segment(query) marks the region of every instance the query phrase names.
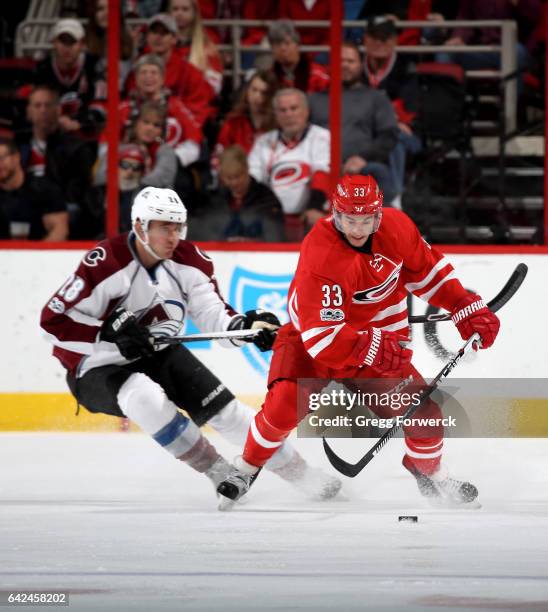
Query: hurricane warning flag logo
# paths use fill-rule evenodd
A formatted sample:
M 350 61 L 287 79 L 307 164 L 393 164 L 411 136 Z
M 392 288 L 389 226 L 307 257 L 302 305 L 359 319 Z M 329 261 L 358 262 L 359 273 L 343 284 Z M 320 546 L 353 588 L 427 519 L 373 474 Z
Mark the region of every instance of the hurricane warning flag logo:
M 251 271 L 238 266 L 235 269 L 230 283 L 229 302 L 238 312 L 244 312 L 255 309 L 261 309 L 271 312 L 276 315 L 283 325 L 288 322 L 287 305 L 287 294 L 293 275 L 270 275 Z M 261 353 L 252 343 L 243 345 L 242 350 L 247 360 L 261 375 L 266 376 L 270 365 L 271 352 Z

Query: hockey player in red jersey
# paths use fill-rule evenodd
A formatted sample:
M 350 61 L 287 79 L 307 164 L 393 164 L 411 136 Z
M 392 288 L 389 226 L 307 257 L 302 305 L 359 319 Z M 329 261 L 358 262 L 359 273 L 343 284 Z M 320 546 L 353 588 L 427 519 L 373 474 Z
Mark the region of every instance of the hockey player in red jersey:
M 443 255 L 423 240 L 415 224 L 400 210 L 382 208 L 383 196 L 373 177 L 354 175 L 341 178 L 332 196 L 332 216 L 319 221 L 304 240 L 296 272 L 288 293 L 288 308 L 290 322 L 278 331 L 268 382 L 268 392 L 262 409 L 252 422 L 242 457 L 236 457 L 233 470 L 217 491 L 230 499 L 236 499 L 249 488 L 260 469 L 297 424 L 297 378 L 350 379 L 409 378 L 422 385 L 423 379 L 411 363 L 412 352 L 408 347 L 407 293 L 411 292 L 431 304 L 448 310 L 463 339 L 467 339 L 475 332 L 480 333 L 482 349 L 492 346 L 499 329 L 499 319 L 485 305 L 480 296 L 468 292 L 455 276 L 453 268 Z M 415 476 L 422 495 L 449 503 L 464 504 L 473 502 L 477 495 L 477 487 L 448 477 L 441 465 L 443 430 L 442 426 L 425 431 L 411 427 L 404 428 L 406 449 L 402 465 Z M 440 407 L 429 399 L 415 415 L 441 419 Z
M 91 412 L 129 418 L 174 456 L 210 479 L 216 486 L 229 472 L 229 464 L 200 432 L 199 426 L 207 423 L 233 444 L 242 445 L 256 411 L 235 398 L 228 388 L 183 345 L 153 345 L 154 335 L 174 335 L 180 332 L 187 314 L 204 331 L 259 329 L 253 341 L 260 350 L 270 350 L 273 340 L 272 330 L 280 325 L 273 313 L 255 310 L 240 314 L 224 301 L 219 292 L 211 259 L 186 239 L 186 208 L 173 190 L 147 187 L 136 196 L 132 209 L 132 231 L 103 241 L 85 255 L 77 269 L 52 297 L 42 310 L 41 325 L 54 347 L 53 353 L 67 370 L 67 384 L 78 402 Z M 285 443 L 267 467 L 311 496 L 324 498 L 337 494 L 341 481 L 308 466 L 292 446 Z M 178 409 L 183 407 L 192 418 L 185 417 Z

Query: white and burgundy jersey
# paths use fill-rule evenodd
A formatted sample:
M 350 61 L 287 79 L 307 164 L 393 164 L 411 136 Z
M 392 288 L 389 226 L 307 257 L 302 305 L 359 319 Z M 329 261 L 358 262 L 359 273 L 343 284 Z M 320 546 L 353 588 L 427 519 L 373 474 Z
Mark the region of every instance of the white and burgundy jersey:
M 454 275 L 454 268 L 443 255 L 424 241 L 415 225 L 405 213 L 394 209 L 385 209 L 379 230 L 372 235 L 362 250 L 352 248 L 334 226 L 331 217 L 318 221 L 303 242 L 297 270 L 289 290 L 288 307 L 291 323 L 309 355 L 329 367 L 337 369 L 358 365 L 356 350 L 360 333 L 373 327 L 407 335 L 408 329 L 407 296 L 409 292 L 436 306 L 450 310 L 468 293 Z
M 223 299 L 219 292 L 211 259 L 190 242 L 181 241 L 170 260 L 161 261 L 151 270 L 147 270 L 140 262 L 134 250 L 135 235 L 126 233 L 100 243 L 85 255 L 75 272 L 67 279 L 42 310 L 41 325 L 54 346 L 53 353 L 70 372 L 79 376 L 93 368 L 109 364 L 127 364 L 115 344 L 99 340 L 99 333 L 103 322 L 115 308 L 121 306 L 133 312 L 141 324 L 147 326 L 152 334 L 174 335 L 179 333 L 188 315 L 203 332 L 226 330 L 236 313 Z
M 300 140 L 288 143 L 283 140 L 279 130 L 272 130 L 257 138 L 248 158 L 250 174 L 258 181 L 270 186 L 280 201 L 284 214 L 298 214 L 304 210 L 310 197 L 310 190 L 316 188 L 321 189 L 329 172 L 330 164 L 330 134 L 328 130 L 316 125 L 310 125 Z

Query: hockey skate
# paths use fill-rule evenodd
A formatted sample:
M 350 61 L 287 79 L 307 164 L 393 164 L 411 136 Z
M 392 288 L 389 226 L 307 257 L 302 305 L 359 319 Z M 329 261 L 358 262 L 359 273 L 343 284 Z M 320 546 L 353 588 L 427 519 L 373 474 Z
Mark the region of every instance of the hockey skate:
M 406 455 L 403 460 L 403 465 L 415 477 L 420 492 L 431 504 L 436 506 L 455 507 L 479 508 L 480 504 L 477 500 L 478 492 L 477 488 L 469 482 L 457 480 L 448 476 L 446 472 L 442 469 L 431 475 L 426 475 L 420 472 L 412 463 Z
M 314 500 L 323 501 L 334 498 L 339 492 L 342 486 L 342 481 L 338 478 L 328 474 L 319 468 L 309 466 L 299 454 L 296 452 L 292 459 L 285 465 L 271 471 L 303 493 L 310 499 Z
M 233 503 L 224 503 L 223 506 L 219 505 L 219 510 L 226 510 L 231 508 L 234 503 L 241 499 L 249 490 L 251 486 L 259 474 L 262 468 L 257 468 L 245 462 L 241 456 L 237 456 L 234 463 L 225 479 L 217 486 L 217 494 L 221 497 L 222 501 L 226 500 Z
M 218 486 L 228 477 L 233 468 L 223 457 L 219 457 L 205 473 L 205 474 L 212 482 L 219 500 L 218 509 L 222 511 L 230 510 L 236 502 L 221 495 L 217 491 Z M 245 503 L 246 499 L 239 498 L 237 503 Z

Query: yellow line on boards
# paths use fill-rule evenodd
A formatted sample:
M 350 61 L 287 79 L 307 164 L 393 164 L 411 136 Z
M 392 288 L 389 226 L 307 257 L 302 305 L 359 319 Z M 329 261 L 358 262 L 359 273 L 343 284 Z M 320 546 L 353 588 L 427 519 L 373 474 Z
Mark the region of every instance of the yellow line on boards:
M 91 414 L 82 406 L 76 416 L 77 403 L 73 396 L 68 393 L 0 393 L 0 431 L 51 431 L 96 432 L 138 431 L 138 428 L 124 419 L 101 414 Z M 262 401 L 262 396 L 240 396 L 239 398 L 258 409 Z

